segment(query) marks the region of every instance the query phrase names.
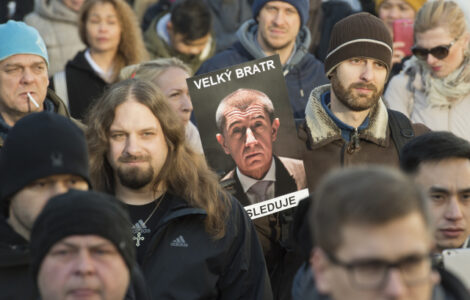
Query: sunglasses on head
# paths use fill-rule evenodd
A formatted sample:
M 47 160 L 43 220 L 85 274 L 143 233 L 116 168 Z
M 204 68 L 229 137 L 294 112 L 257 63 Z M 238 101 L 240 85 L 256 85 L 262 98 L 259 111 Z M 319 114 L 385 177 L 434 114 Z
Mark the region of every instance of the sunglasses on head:
M 449 53 L 449 51 L 452 46 L 457 40 L 457 39 L 447 45 L 441 45 L 434 47 L 430 49 L 413 46 L 411 50 L 412 50 L 413 55 L 420 59 L 425 60 L 427 59 L 428 55 L 429 54 L 430 54 L 437 59 L 441 60 L 447 57 Z

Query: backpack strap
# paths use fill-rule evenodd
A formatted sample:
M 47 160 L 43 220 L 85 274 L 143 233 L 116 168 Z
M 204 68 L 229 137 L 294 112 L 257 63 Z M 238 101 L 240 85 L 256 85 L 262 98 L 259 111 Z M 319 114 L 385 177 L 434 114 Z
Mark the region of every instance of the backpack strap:
M 64 103 L 69 110 L 69 103 L 67 85 L 66 80 L 65 71 L 60 71 L 62 72 L 55 73 L 53 76 L 53 82 L 54 88 L 56 93 L 59 97 Z
M 399 155 L 403 146 L 415 136 L 411 121 L 408 117 L 402 113 L 398 111 L 387 109 L 389 118 L 389 125 L 391 132 L 391 136 L 393 140 L 397 150 Z

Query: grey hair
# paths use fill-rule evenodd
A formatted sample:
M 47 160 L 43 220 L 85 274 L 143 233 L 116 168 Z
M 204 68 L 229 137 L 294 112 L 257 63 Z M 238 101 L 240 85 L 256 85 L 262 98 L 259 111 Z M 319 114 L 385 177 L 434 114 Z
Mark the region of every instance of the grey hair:
M 243 110 L 247 108 L 252 104 L 257 101 L 261 102 L 267 114 L 269 115 L 271 123 L 273 122 L 274 118 L 274 107 L 272 102 L 270 98 L 264 93 L 258 90 L 254 89 L 249 89 L 241 88 L 231 93 L 221 100 L 216 111 L 216 124 L 218 129 L 221 134 L 225 126 L 225 117 L 224 115 L 228 108 L 233 107 Z

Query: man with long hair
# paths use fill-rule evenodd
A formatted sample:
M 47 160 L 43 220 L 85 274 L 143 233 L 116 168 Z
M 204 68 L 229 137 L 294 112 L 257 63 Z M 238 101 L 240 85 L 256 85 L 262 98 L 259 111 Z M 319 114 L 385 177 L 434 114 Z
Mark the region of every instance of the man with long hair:
M 126 204 L 131 217 L 135 244 L 137 248 L 138 259 L 149 285 L 153 299 L 182 299 L 195 298 L 214 299 L 227 297 L 237 299 L 271 299 L 270 286 L 262 251 L 254 229 L 248 217 L 238 202 L 226 195 L 218 183 L 217 177 L 208 167 L 203 157 L 196 153 L 186 144 L 184 127 L 158 88 L 145 81 L 130 79 L 114 85 L 95 104 L 87 118 L 88 129 L 86 134 L 91 152 L 90 169 L 93 186 L 97 189 L 114 195 Z

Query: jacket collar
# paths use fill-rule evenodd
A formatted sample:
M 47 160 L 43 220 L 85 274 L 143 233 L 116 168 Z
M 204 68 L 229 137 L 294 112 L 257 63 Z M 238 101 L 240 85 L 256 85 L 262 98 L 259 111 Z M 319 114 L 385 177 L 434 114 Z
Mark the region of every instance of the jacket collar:
M 341 140 L 341 130 L 329 116 L 322 106 L 320 99 L 322 94 L 330 90 L 331 84 L 316 87 L 312 92 L 310 96 L 305 110 L 306 118 L 306 124 L 309 130 L 312 148 L 315 149 L 323 146 L 335 140 Z M 361 139 L 367 140 L 383 147 L 387 147 L 389 143 L 388 124 L 388 115 L 386 107 L 381 98 L 379 99 L 378 104 L 372 108 L 369 115 L 370 121 L 369 126 L 358 133 Z

